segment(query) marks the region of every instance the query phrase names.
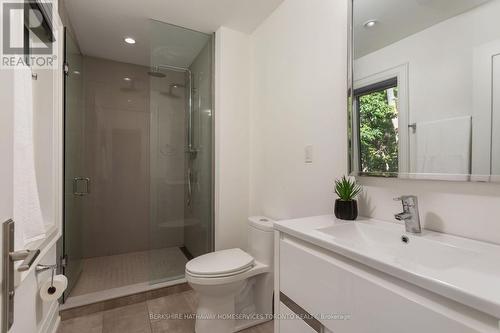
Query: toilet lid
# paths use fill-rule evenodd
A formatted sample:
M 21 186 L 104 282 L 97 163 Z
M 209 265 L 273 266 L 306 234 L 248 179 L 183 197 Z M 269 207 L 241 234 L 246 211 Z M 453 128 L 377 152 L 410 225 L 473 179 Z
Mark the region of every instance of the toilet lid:
M 216 276 L 227 275 L 233 273 L 237 273 L 249 268 L 253 265 L 254 259 L 252 256 L 238 248 L 235 249 L 223 250 L 203 255 L 189 261 L 186 265 L 186 271 L 195 275 L 202 276 Z

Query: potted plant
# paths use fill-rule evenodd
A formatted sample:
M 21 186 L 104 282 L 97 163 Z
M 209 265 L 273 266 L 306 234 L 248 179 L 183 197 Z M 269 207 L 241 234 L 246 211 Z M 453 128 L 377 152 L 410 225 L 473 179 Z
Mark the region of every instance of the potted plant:
M 356 196 L 360 193 L 362 189 L 361 185 L 357 184 L 355 178 L 348 178 L 344 176 L 340 179 L 335 180 L 335 192 L 339 198 L 335 202 L 334 212 L 336 217 L 343 220 L 354 220 L 358 217 L 358 212 L 357 201 L 355 200 Z

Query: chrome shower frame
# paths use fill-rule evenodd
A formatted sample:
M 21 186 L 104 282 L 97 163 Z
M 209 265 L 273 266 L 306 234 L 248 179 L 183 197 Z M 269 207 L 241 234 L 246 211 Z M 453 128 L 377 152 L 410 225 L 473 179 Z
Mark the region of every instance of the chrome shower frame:
M 186 174 L 188 191 L 188 200 L 187 204 L 190 208 L 192 197 L 192 180 L 191 163 L 197 157 L 198 149 L 194 146 L 193 129 L 193 78 L 192 71 L 188 68 L 169 65 L 155 65 L 155 68 L 187 73 L 188 79 L 187 85 L 188 95 L 188 103 L 187 107 L 188 111 L 187 132 L 187 148 L 186 153 L 188 154 L 189 162 L 188 169 Z M 215 128 L 215 60 L 215 32 L 211 36 L 211 43 L 212 64 L 211 62 L 212 70 L 211 80 L 212 92 L 212 110 L 211 131 L 212 135 L 211 142 L 212 149 L 211 164 L 211 214 L 210 218 L 211 222 L 210 242 L 209 247 L 212 252 L 215 248 L 215 208 Z
M 188 82 L 187 86 L 188 92 L 188 119 L 187 138 L 187 142 L 188 148 L 187 152 L 191 155 L 194 151 L 193 144 L 193 103 L 192 99 L 193 95 L 192 74 L 191 70 L 189 68 L 173 66 L 169 65 L 155 65 L 154 68 L 182 72 L 186 73 L 188 77 Z

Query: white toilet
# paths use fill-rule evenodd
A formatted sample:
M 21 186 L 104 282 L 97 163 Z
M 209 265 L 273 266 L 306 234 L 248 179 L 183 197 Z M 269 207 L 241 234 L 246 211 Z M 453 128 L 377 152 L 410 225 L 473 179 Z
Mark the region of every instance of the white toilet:
M 227 333 L 236 332 L 272 319 L 273 287 L 274 236 L 273 231 L 273 221 L 265 217 L 258 216 L 248 218 L 248 253 L 238 248 L 213 252 L 193 259 L 186 264 L 186 279 L 191 286 L 199 295 L 195 333 Z

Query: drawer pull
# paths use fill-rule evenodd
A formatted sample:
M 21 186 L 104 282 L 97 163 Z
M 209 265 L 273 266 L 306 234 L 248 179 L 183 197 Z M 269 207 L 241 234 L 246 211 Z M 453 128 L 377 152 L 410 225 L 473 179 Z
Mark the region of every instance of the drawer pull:
M 319 333 L 323 333 L 323 325 L 309 313 L 297 304 L 282 292 L 280 292 L 280 301 L 285 305 L 300 318 L 309 326 L 314 330 Z

